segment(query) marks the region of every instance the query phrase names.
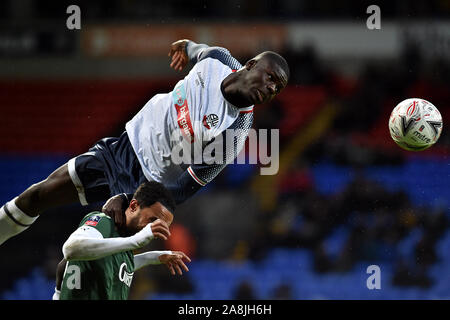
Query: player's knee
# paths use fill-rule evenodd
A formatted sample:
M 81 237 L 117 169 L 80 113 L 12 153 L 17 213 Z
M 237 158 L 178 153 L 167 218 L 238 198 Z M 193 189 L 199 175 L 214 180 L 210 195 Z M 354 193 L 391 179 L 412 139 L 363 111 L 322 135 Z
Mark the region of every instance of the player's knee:
M 45 180 L 43 181 L 32 185 L 19 196 L 16 201 L 17 206 L 22 210 L 27 213 L 32 214 L 37 214 L 43 210 L 45 210 L 44 200 L 45 188 Z
M 55 203 L 59 201 L 61 197 L 57 195 L 59 187 L 60 189 L 64 183 L 61 176 L 50 176 L 42 181 L 34 184 L 30 186 L 27 190 L 20 195 L 17 200 L 17 205 L 25 212 L 33 214 L 39 214 L 44 211 L 52 207 L 52 203 Z

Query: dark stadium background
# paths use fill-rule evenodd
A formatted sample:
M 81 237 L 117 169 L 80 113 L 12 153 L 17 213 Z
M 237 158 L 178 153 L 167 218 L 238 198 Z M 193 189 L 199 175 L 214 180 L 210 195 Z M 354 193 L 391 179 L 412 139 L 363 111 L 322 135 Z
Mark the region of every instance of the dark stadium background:
M 245 1 L 119 1 L 23 1 L 3 0 L 0 4 L 0 203 L 4 204 L 74 156 L 84 152 L 100 138 L 120 135 L 127 121 L 156 93 L 169 91 L 182 76 L 169 68 L 167 53 L 171 42 L 184 38 L 228 48 L 242 63 L 262 50 L 275 50 L 287 57 L 291 70 L 290 84 L 275 101 L 255 108 L 255 128 L 280 128 L 280 172 L 275 176 L 260 176 L 257 165 L 231 165 L 200 193 L 178 208 L 170 241 L 151 243 L 151 249 L 168 248 L 182 250 L 193 258 L 189 274 L 172 278 L 163 266 L 147 267 L 134 275 L 131 299 L 450 299 L 450 164 L 449 160 L 450 142 L 447 126 L 450 122 L 450 3 L 444 0 L 394 1 Z M 56 263 L 62 258 L 61 245 L 89 209 L 74 205 L 46 213 L 26 232 L 0 246 L 0 299 L 50 299 L 53 292 Z M 399 102 L 410 97 L 425 98 L 439 108 L 444 119 L 444 130 L 438 143 L 427 151 L 416 153 L 403 151 L 393 143 L 386 127 L 391 109 Z M 368 30 L 366 7 L 375 3 L 381 8 L 381 30 Z M 66 7 L 76 3 L 81 9 L 81 30 L 68 30 Z M 381 272 L 381 289 L 369 290 L 366 285 L 369 265 L 379 265 Z

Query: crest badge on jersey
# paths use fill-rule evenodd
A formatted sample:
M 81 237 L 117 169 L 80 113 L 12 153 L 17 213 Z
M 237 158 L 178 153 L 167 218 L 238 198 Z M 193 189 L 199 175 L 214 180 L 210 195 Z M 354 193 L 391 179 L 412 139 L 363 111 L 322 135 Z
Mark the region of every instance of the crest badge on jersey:
M 219 117 L 215 114 L 211 114 L 207 115 L 204 115 L 203 120 L 203 124 L 207 129 L 211 129 L 211 127 L 215 127 L 218 123 L 219 121 Z
M 94 226 L 96 226 L 100 220 L 102 218 L 99 216 L 95 215 L 90 217 L 86 220 L 85 225 Z

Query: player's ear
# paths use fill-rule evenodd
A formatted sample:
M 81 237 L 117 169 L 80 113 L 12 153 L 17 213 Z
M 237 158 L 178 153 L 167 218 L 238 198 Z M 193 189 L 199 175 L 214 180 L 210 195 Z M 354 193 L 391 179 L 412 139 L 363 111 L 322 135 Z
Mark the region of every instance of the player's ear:
M 258 60 L 252 59 L 246 62 L 248 63 L 245 64 L 245 68 L 246 70 L 250 70 L 256 65 L 257 61 Z
M 130 202 L 129 207 L 132 211 L 134 211 L 138 209 L 139 207 L 139 205 L 136 199 L 132 199 Z

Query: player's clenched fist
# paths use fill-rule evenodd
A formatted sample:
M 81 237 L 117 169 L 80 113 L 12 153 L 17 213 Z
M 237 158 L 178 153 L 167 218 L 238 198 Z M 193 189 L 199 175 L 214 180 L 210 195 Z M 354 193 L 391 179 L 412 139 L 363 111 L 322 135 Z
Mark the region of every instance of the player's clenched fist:
M 172 58 L 171 59 L 170 67 L 174 69 L 174 70 L 181 71 L 187 64 L 189 60 L 188 56 L 186 52 L 186 45 L 189 40 L 185 39 L 181 40 L 179 40 L 171 44 L 170 50 L 168 54 L 168 56 Z
M 182 269 L 187 272 L 189 271 L 188 267 L 185 264 L 183 260 L 188 261 L 186 262 L 191 262 L 191 259 L 184 253 L 180 251 L 172 251 L 172 254 L 163 254 L 159 256 L 159 258 L 160 262 L 166 265 L 170 271 L 173 276 L 177 273 L 182 276 Z
M 170 235 L 169 227 L 167 223 L 165 221 L 158 219 L 156 220 L 150 224 L 151 226 L 151 230 L 153 234 L 154 237 L 159 238 L 165 240 L 167 240 Z
M 162 240 L 167 240 L 170 235 L 168 224 L 162 220 L 158 219 L 153 222 L 146 225 L 142 230 L 138 232 L 133 236 L 131 237 L 135 242 L 136 248 L 140 248 L 144 246 L 148 243 L 155 238 L 164 239 Z

